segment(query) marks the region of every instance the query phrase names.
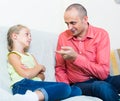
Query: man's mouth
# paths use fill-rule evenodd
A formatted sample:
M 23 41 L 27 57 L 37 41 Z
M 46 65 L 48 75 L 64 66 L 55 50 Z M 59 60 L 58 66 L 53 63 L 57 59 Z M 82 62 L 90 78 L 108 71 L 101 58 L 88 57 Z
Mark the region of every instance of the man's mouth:
M 76 29 L 71 29 L 71 32 L 74 33 L 75 33 Z

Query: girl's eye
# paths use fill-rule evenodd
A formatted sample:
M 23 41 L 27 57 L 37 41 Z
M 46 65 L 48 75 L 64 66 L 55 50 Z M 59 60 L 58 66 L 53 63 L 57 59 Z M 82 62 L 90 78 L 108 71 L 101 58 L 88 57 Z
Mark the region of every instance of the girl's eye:
M 27 37 L 29 34 L 30 33 L 26 33 Z
M 28 37 L 31 37 L 31 34 L 30 33 L 26 33 L 27 38 Z

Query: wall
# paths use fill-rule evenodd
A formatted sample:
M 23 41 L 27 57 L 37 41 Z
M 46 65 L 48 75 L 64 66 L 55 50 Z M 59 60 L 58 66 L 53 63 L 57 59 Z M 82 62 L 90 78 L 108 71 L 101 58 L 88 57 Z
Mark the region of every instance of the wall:
M 56 32 L 59 30 L 59 26 L 61 25 L 60 16 L 59 18 L 61 7 L 60 0 L 0 0 L 0 26 L 11 26 L 15 24 L 23 24 L 29 27 L 30 28 L 32 28 L 40 30 Z
M 120 42 L 119 38 L 120 30 L 120 19 L 119 21 L 120 15 L 120 4 L 117 4 L 113 1 L 115 0 L 0 0 L 0 26 L 8 26 L 8 27 L 18 23 L 23 24 L 31 28 L 44 31 L 53 32 L 58 34 L 65 29 L 66 29 L 66 24 L 65 26 L 63 17 L 64 11 L 67 6 L 72 3 L 78 2 L 84 5 L 86 8 L 88 12 L 89 20 L 90 24 L 92 24 L 96 26 L 104 28 L 109 32 L 111 44 L 111 48 L 120 48 Z

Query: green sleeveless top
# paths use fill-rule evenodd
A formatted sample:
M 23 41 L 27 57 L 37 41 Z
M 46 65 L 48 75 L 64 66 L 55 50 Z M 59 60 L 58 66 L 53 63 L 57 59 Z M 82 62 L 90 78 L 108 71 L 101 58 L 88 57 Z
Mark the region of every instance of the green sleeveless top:
M 8 54 L 9 57 L 9 54 L 13 53 L 19 55 L 21 58 L 21 63 L 25 65 L 27 69 L 28 68 L 34 68 L 35 64 L 33 56 L 29 53 L 26 53 L 26 55 L 20 53 L 16 51 L 13 51 L 9 53 Z M 8 62 L 8 70 L 11 80 L 11 86 L 17 82 L 25 78 L 24 77 L 20 76 L 14 69 L 12 65 Z M 37 77 L 33 77 L 35 78 L 32 78 L 32 80 L 43 81 L 39 78 Z

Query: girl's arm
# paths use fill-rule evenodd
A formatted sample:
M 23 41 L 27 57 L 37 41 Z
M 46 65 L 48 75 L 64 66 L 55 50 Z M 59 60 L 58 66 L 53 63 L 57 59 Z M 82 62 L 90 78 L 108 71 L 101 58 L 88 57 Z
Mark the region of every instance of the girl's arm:
M 17 54 L 11 53 L 13 54 L 9 54 L 8 58 L 8 62 L 12 65 L 16 72 L 21 76 L 25 78 L 31 78 L 36 77 L 42 70 L 43 72 L 43 66 L 41 65 L 36 64 L 34 68 L 27 68 L 24 66 L 25 65 L 21 63 L 21 57 Z
M 45 79 L 45 77 L 44 73 L 46 69 L 45 69 L 44 65 L 41 65 L 42 67 L 42 69 L 37 76 L 38 77 L 43 80 Z M 36 66 L 39 65 L 41 64 L 38 64 L 38 63 L 34 56 L 33 56 L 35 63 Z

